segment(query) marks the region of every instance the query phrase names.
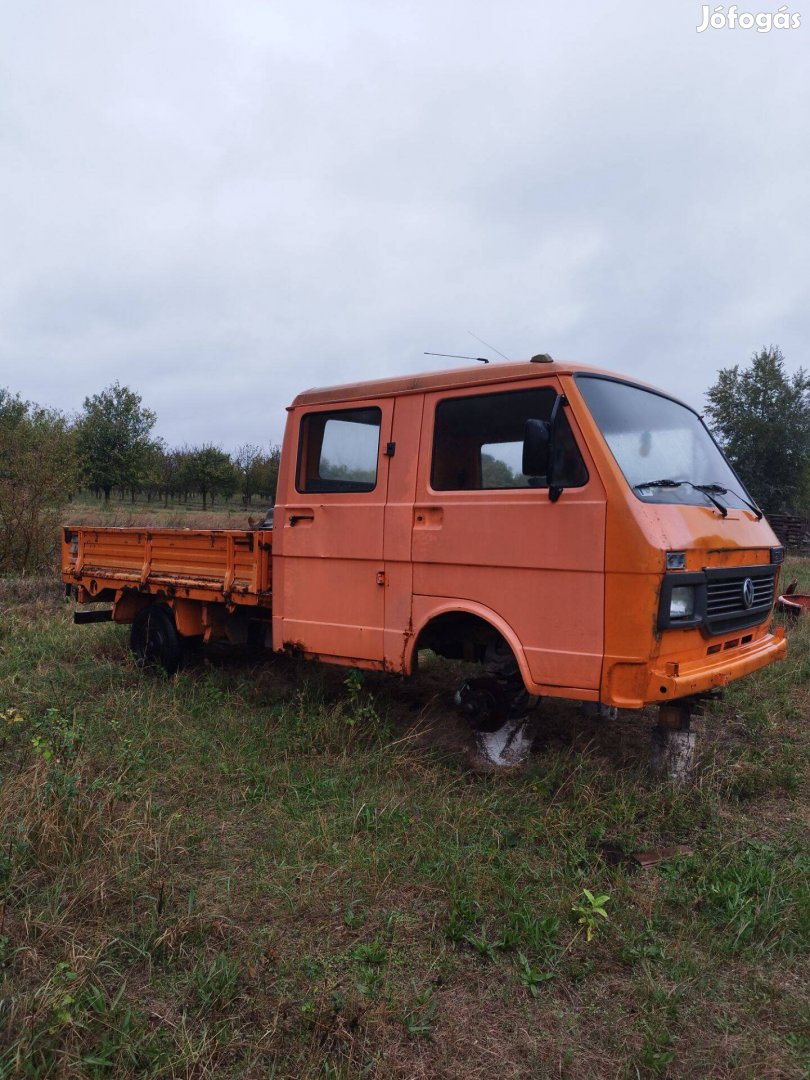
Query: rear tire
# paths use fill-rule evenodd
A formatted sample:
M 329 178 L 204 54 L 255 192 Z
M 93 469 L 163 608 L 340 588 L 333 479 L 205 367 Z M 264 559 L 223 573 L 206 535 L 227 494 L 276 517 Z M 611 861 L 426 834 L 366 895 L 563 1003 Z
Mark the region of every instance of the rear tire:
M 153 604 L 139 611 L 132 624 L 130 636 L 130 648 L 135 657 L 137 665 L 143 669 L 154 669 L 160 667 L 169 675 L 175 674 L 181 666 L 183 653 L 182 641 L 177 631 L 170 610 L 162 606 Z

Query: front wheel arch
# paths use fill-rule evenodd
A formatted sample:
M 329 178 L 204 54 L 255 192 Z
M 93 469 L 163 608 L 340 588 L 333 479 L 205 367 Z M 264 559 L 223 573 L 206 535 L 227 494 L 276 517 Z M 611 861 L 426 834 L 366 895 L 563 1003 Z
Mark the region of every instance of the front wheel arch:
M 511 652 L 526 689 L 533 693 L 538 691 L 530 689 L 533 683 L 524 651 L 517 636 L 510 626 L 495 613 L 480 605 L 468 608 L 448 604 L 432 610 L 412 638 L 405 654 L 404 673 L 411 674 L 418 668 L 418 652 L 423 649 L 434 648 L 434 643 L 442 645 L 448 642 L 465 643 L 469 654 L 454 655 L 450 658 L 482 660 L 487 647 L 499 641 L 504 642 Z M 441 655 L 451 655 L 441 648 L 435 650 Z

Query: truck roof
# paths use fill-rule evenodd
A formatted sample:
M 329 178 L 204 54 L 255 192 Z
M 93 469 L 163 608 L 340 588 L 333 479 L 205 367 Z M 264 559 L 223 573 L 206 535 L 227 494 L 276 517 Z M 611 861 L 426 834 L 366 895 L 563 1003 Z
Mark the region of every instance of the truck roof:
M 546 374 L 569 374 L 585 371 L 600 374 L 612 374 L 602 369 L 563 361 L 539 362 L 523 361 L 472 365 L 449 369 L 311 389 L 301 392 L 293 401 L 291 408 L 303 405 L 323 404 L 447 389 L 536 378 Z

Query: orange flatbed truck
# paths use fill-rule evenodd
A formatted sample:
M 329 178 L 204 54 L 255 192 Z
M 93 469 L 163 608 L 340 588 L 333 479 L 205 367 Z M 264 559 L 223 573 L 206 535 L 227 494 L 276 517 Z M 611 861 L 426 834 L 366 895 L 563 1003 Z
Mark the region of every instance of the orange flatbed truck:
M 632 710 L 654 703 L 683 727 L 691 702 L 785 655 L 784 634 L 769 629 L 784 549 L 694 410 L 660 390 L 600 370 L 555 361 L 543 354 L 529 362 L 492 364 L 302 392 L 288 409 L 273 528 L 227 531 L 65 526 L 62 538 L 62 577 L 80 605 L 109 603 L 108 609 L 76 611 L 75 620 L 131 623 L 134 653 L 175 670 L 187 640 L 259 641 L 274 651 L 291 650 L 320 661 L 409 675 L 424 648 L 448 657 L 482 661 L 483 676 L 466 684 L 459 704 L 485 730 L 525 712 L 527 697 L 562 697 Z

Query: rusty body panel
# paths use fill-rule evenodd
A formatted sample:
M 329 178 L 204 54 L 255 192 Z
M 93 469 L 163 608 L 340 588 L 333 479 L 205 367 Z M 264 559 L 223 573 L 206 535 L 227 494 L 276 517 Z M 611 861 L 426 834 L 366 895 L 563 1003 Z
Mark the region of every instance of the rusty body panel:
M 288 410 L 273 530 L 222 531 L 66 528 L 62 548 L 63 580 L 76 588 L 79 602 L 112 601 L 117 622 L 132 622 L 150 602 L 170 607 L 180 635 L 241 640 L 248 620 L 266 622 L 273 650 L 293 650 L 325 662 L 410 674 L 425 647 L 449 656 L 481 659 L 494 639 L 509 646 L 524 687 L 532 693 L 634 708 L 708 692 L 784 656 L 786 643 L 768 628 L 778 585 L 777 538 L 754 506 L 719 508 L 713 502 L 641 499 L 626 478 L 581 390 L 578 376 L 617 381 L 641 391 L 652 389 L 578 365 L 550 362 L 478 366 L 304 392 Z M 504 427 L 516 400 L 532 393 L 562 403 L 570 446 L 582 469 L 561 494 L 542 484 L 483 482 L 484 454 L 514 438 Z M 661 618 L 671 552 L 680 553 L 682 581 L 713 581 L 713 611 L 723 610 L 724 597 L 750 585 L 756 619 L 694 620 L 675 627 Z M 490 433 L 474 444 L 467 425 L 446 419 L 448 403 L 481 419 Z

